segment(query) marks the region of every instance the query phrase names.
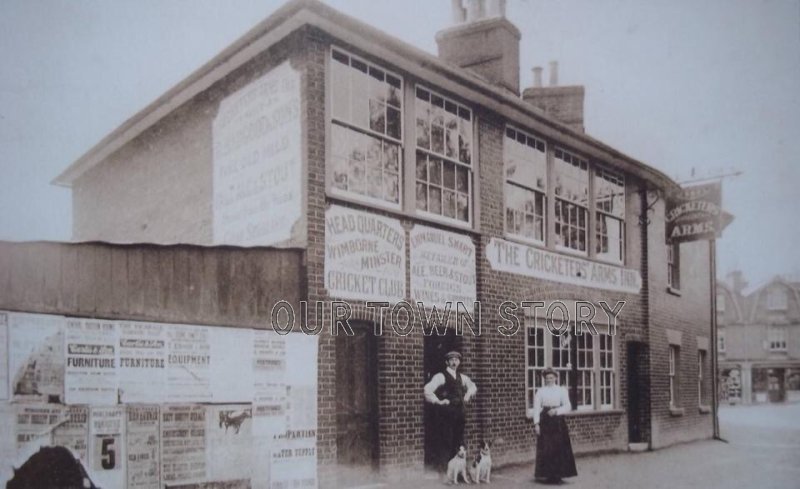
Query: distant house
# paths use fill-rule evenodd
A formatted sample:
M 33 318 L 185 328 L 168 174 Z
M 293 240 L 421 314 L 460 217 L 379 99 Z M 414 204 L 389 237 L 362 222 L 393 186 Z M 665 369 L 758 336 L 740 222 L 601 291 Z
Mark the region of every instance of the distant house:
M 740 271 L 728 275 L 728 281 L 719 281 L 717 303 L 720 395 L 723 402 L 747 404 L 793 400 L 800 400 L 800 281 L 779 277 L 775 277 L 763 283 L 748 288 Z

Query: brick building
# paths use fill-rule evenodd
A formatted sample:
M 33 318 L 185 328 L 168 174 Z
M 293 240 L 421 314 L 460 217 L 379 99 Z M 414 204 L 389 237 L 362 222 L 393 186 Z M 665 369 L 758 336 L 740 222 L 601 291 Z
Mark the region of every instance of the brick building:
M 800 282 L 786 278 L 775 277 L 764 283 L 748 287 L 740 271 L 728 275 L 728 280 L 718 282 L 717 312 L 720 384 L 720 395 L 722 402 L 743 403 L 781 402 L 800 398 L 800 327 Z
M 478 394 L 468 413 L 467 436 L 471 448 L 481 439 L 493 440 L 495 465 L 532 461 L 535 442 L 531 414 L 534 389 L 542 384 L 540 371 L 551 365 L 569 388 L 575 410 L 567 417 L 576 453 L 628 449 L 631 444 L 652 448 L 713 436 L 710 247 L 702 242 L 666 246 L 665 204 L 678 185 L 661 172 L 584 133 L 582 87 L 557 86 L 557 68 L 551 64 L 549 84 L 519 87 L 519 31 L 506 16 L 503 1 L 453 2 L 453 25 L 438 33 L 439 57 L 423 52 L 313 0 L 296 0 L 285 5 L 214 59 L 106 137 L 55 180 L 73 189 L 74 239 L 118 243 L 189 244 L 227 249 L 238 246 L 299 250 L 303 259 L 280 264 L 280 274 L 296 277 L 308 302 L 343 300 L 351 307 L 354 335 L 331 335 L 329 307 L 320 318 L 310 315 L 307 327 L 321 331 L 318 338 L 317 459 L 321 472 L 338 465 L 380 470 L 384 474 L 418 473 L 429 459 L 436 441 L 421 386 L 443 366 L 443 352 L 458 347 L 466 357 L 461 368 L 478 384 Z M 470 331 L 456 335 L 454 316 L 444 335 L 424 335 L 424 316 L 452 301 L 482 304 Z M 569 311 L 583 300 L 596 312 L 597 335 L 576 331 L 574 314 L 566 336 L 551 335 L 545 326 L 546 310 Z M 365 301 L 387 302 L 389 319 L 410 319 L 405 330 L 372 334 L 381 317 Z M 624 301 L 613 335 L 602 303 L 613 305 Z M 523 301 L 543 301 L 544 308 L 521 307 Z M 14 302 L 0 306 L 21 311 Z

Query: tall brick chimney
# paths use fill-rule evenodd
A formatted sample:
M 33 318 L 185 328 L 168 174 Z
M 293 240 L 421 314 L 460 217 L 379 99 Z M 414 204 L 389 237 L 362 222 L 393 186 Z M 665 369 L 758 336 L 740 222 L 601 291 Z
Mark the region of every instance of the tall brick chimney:
M 585 132 L 584 123 L 584 106 L 585 90 L 583 86 L 558 86 L 558 63 L 553 60 L 550 64 L 550 86 L 544 87 L 541 82 L 542 67 L 533 67 L 533 86 L 525 89 L 522 94 L 523 100 L 543 110 L 549 115 L 570 127 L 580 132 Z
M 473 71 L 488 81 L 501 87 L 518 96 L 520 87 L 519 78 L 519 44 L 521 36 L 520 31 L 505 16 L 505 0 L 451 0 L 453 21 L 455 25 L 437 33 L 436 38 L 439 57 L 443 60 Z

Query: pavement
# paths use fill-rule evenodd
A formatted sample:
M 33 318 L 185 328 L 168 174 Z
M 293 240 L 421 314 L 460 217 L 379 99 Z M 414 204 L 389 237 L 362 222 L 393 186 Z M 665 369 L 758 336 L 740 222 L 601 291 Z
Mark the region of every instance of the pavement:
M 552 486 L 532 481 L 532 465 L 508 467 L 493 470 L 491 483 L 480 485 L 501 488 L 557 487 L 573 489 L 622 489 L 627 488 L 678 489 L 695 487 L 729 489 L 800 489 L 800 403 L 748 406 L 723 406 L 720 410 L 720 432 L 725 441 L 709 440 L 682 444 L 650 452 L 610 454 L 578 457 L 577 462 L 579 476 L 565 480 L 560 486 Z M 344 486 L 361 489 L 440 489 L 446 486 L 441 475 L 429 474 L 419 480 L 390 483 L 384 482 Z

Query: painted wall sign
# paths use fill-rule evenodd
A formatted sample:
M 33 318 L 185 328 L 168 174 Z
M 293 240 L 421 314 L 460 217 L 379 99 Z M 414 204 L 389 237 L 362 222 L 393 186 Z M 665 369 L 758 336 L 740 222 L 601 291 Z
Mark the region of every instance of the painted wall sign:
M 300 90 L 300 73 L 293 69 L 287 61 L 224 99 L 213 122 L 213 244 L 248 246 L 282 245 L 296 246 L 305 244 L 305 228 L 303 216 L 302 141 Z
M 720 181 L 706 184 L 692 186 L 683 188 L 677 195 L 673 196 L 667 209 L 665 218 L 667 230 L 666 232 L 667 240 L 674 243 L 714 239 L 720 237 L 723 230 L 733 220 L 733 216 L 726 212 L 721 207 L 722 190 Z
M 411 288 L 411 296 L 414 301 L 422 301 L 427 306 L 444 306 L 446 302 L 451 302 L 455 311 L 455 302 L 462 302 L 471 312 L 476 296 L 476 256 L 475 247 L 470 237 L 416 224 L 410 232 Z
M 486 250 L 487 258 L 492 269 L 566 284 L 576 285 L 627 293 L 638 293 L 642 285 L 641 277 L 638 271 L 548 251 L 492 237 Z
M 325 247 L 326 247 L 324 283 L 330 295 L 337 298 L 360 300 L 387 301 L 393 303 L 403 300 L 406 296 L 405 279 L 405 231 L 398 220 L 334 205 L 326 211 Z

